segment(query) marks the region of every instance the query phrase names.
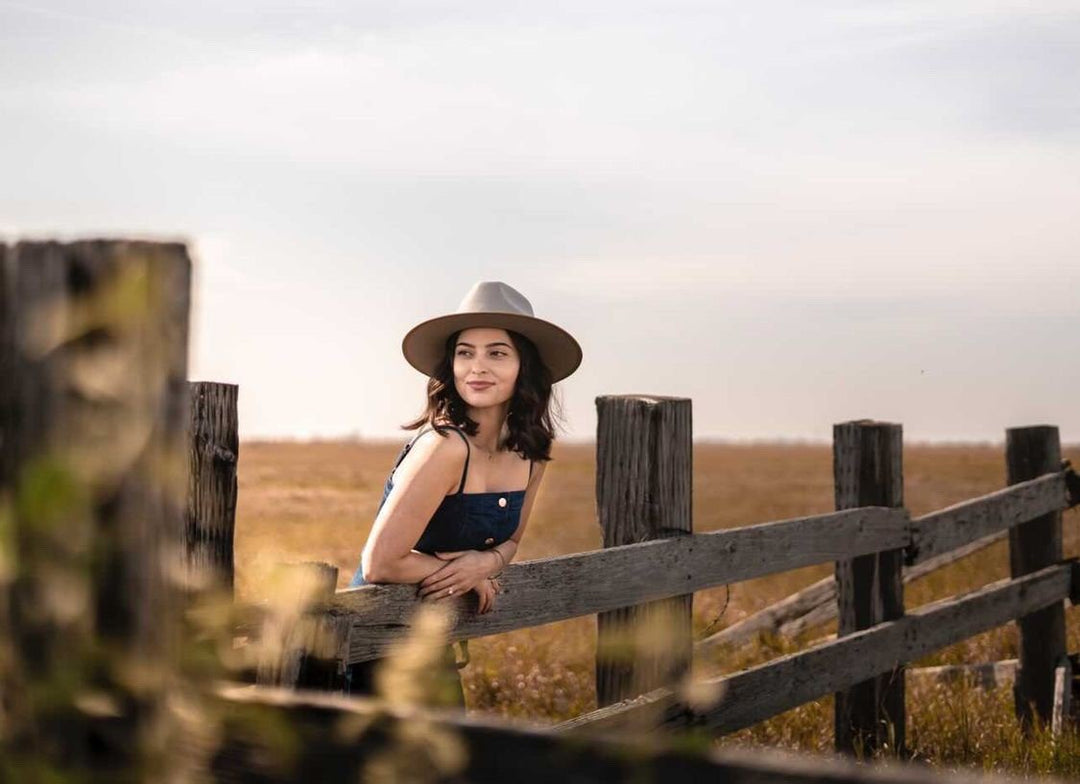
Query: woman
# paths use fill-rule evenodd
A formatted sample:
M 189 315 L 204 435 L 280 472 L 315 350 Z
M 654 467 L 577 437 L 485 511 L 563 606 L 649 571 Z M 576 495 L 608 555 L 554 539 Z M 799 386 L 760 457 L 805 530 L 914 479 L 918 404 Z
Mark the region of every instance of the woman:
M 554 434 L 551 406 L 552 384 L 572 374 L 581 362 L 581 349 L 569 332 L 534 316 L 529 300 L 502 282 L 478 282 L 466 296 L 455 313 L 428 320 L 413 328 L 403 339 L 402 349 L 408 363 L 428 376 L 426 411 L 405 428 L 420 431 L 402 451 L 385 485 L 383 499 L 350 587 L 371 583 L 416 583 L 423 601 L 442 601 L 474 591 L 478 613 L 493 611 L 499 587 L 495 576 L 514 558 L 547 463 Z M 371 693 L 374 662 L 350 666 L 346 690 L 352 693 Z M 451 678 L 455 686 L 454 702 L 464 703 L 456 670 Z

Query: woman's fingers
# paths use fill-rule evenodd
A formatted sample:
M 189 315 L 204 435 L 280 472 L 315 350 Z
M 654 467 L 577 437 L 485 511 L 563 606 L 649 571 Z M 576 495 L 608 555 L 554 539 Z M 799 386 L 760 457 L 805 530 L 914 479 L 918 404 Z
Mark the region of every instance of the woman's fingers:
M 420 583 L 421 586 L 426 587 L 448 580 L 453 580 L 460 570 L 451 563 L 448 564 L 425 578 Z
M 434 556 L 442 560 L 451 561 L 460 557 L 470 551 L 454 551 L 452 552 L 436 552 Z

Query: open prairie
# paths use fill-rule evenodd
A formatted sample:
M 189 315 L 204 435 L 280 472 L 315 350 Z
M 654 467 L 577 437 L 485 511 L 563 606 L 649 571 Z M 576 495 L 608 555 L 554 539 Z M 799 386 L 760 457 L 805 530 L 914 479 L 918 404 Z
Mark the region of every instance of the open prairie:
M 347 584 L 379 503 L 383 483 L 402 442 L 245 442 L 241 448 L 236 543 L 237 589 L 240 598 L 257 598 L 260 573 L 279 561 L 324 560 L 339 567 L 339 586 Z M 471 663 L 462 673 L 470 709 L 549 723 L 595 708 L 594 683 L 595 620 L 589 617 L 471 641 Z M 829 511 L 833 508 L 831 446 L 816 444 L 698 444 L 694 447 L 694 530 L 706 531 Z M 923 692 L 909 690 L 909 744 L 914 755 L 942 764 L 967 764 L 1080 776 L 1080 744 L 1024 744 L 1016 729 L 1008 690 L 985 693 L 960 685 Z M 598 548 L 601 536 L 595 519 L 594 445 L 558 443 L 518 557 L 526 560 Z M 912 445 L 904 451 L 906 504 L 914 516 L 1005 486 L 1004 450 L 1001 445 Z M 698 639 L 795 591 L 831 572 L 831 566 L 825 565 L 697 593 L 694 604 L 694 633 Z M 820 751 L 831 749 L 831 698 L 787 713 L 723 741 L 757 743 Z M 906 603 L 909 608 L 1008 576 L 1007 551 L 1001 543 L 907 587 Z M 1016 631 L 1011 624 L 936 654 L 919 664 L 993 661 L 1016 656 Z M 720 653 L 699 664 L 704 674 L 735 670 L 791 649 L 778 641 L 765 640 L 735 655 Z M 1065 513 L 1066 556 L 1080 555 L 1080 509 Z M 1068 610 L 1069 650 L 1080 651 L 1080 611 Z M 1071 447 L 1064 454 L 1080 464 L 1080 448 Z M 813 637 L 834 631 L 823 626 Z

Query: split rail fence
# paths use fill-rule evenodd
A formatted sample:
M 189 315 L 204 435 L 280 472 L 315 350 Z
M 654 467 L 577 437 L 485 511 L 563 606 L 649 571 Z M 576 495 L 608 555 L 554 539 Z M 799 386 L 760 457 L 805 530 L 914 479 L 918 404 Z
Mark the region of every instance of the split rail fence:
M 904 747 L 904 664 L 1007 622 L 1020 620 L 1021 652 L 1016 692 L 1018 713 L 1026 723 L 1034 714 L 1049 723 L 1054 717 L 1056 679 L 1058 720 L 1067 711 L 1073 675 L 1065 646 L 1064 600 L 1077 601 L 1080 572 L 1075 561 L 1062 559 L 1061 512 L 1080 500 L 1075 473 L 1062 463 L 1056 427 L 1009 429 L 1006 452 L 1011 487 L 911 520 L 902 506 L 901 426 L 861 420 L 837 425 L 833 433 L 837 512 L 699 534 L 689 533 L 690 401 L 677 399 L 619 397 L 599 399 L 597 491 L 605 541 L 636 541 L 596 551 L 510 565 L 501 576 L 504 591 L 495 614 L 477 616 L 468 597 L 455 601 L 449 639 L 466 639 L 599 613 L 600 639 L 597 672 L 599 710 L 559 725 L 560 730 L 638 728 L 654 723 L 670 727 L 703 727 L 725 734 L 835 692 L 837 747 L 845 750 Z M 825 562 L 836 562 L 834 615 L 839 617 L 838 638 L 706 684 L 722 698 L 709 707 L 682 705 L 676 686 L 689 667 L 691 649 L 688 597 L 692 592 Z M 328 618 L 339 673 L 348 664 L 386 655 L 407 630 L 417 603 L 413 587 L 382 585 L 336 592 L 312 612 Z M 903 573 L 1004 535 L 1010 536 L 1011 577 L 961 596 L 904 611 Z M 660 660 L 653 642 L 626 656 L 626 626 L 658 619 L 652 628 L 667 635 Z M 605 637 L 622 633 L 622 656 L 605 657 Z
M 726 781 L 939 781 L 959 778 L 912 766 L 884 772 L 834 761 L 777 759 L 739 752 L 692 752 L 661 741 L 597 734 L 584 743 L 561 732 L 544 732 L 330 695 L 223 684 L 227 654 L 199 624 L 217 612 L 212 592 L 231 589 L 237 458 L 235 386 L 186 382 L 190 263 L 184 246 L 173 243 L 90 241 L 0 244 L 0 681 L 4 710 L 0 731 L 0 779 L 33 781 L 92 775 L 97 780 L 156 780 L 191 765 L 195 776 L 218 781 L 304 781 L 356 776 L 372 764 L 448 781 L 580 779 L 694 781 L 721 775 Z M 851 749 L 880 746 L 890 726 L 895 749 L 903 749 L 903 663 L 974 634 L 1019 618 L 1022 639 L 1016 689 L 1021 717 L 1065 715 L 1071 677 L 1065 649 L 1063 600 L 1077 601 L 1077 564 L 1062 559 L 1061 511 L 1080 500 L 1075 474 L 1061 465 L 1056 428 L 1024 428 L 1008 432 L 1009 488 L 912 521 L 903 508 L 900 425 L 853 421 L 835 427 L 837 512 L 708 533 L 691 533 L 691 401 L 637 396 L 599 399 L 597 494 L 605 550 L 509 566 L 497 612 L 480 618 L 466 599 L 454 602 L 450 637 L 464 639 L 595 613 L 599 616 L 598 711 L 565 724 L 565 731 L 659 724 L 731 731 L 836 690 L 838 746 Z M 689 619 L 693 591 L 825 562 L 835 562 L 839 638 L 717 681 L 723 699 L 708 707 L 681 705 L 674 688 L 693 656 Z M 323 570 L 325 597 L 305 612 L 314 634 L 266 621 L 260 631 L 287 644 L 258 667 L 259 682 L 335 686 L 347 664 L 383 655 L 406 634 L 418 602 L 410 586 L 374 586 L 333 593 L 333 569 Z M 1010 537 L 1012 578 L 950 600 L 904 612 L 902 571 L 1005 531 Z M 636 648 L 636 631 L 660 623 L 668 644 Z

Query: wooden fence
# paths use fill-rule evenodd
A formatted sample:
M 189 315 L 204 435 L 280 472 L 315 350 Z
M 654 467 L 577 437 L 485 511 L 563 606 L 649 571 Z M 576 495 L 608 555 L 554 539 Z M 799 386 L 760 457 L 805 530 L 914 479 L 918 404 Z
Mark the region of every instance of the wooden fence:
M 0 244 L 0 677 L 5 711 L 0 728 L 0 779 L 38 781 L 91 771 L 101 780 L 156 780 L 189 764 L 216 781 L 300 781 L 356 774 L 367 765 L 430 763 L 432 780 L 549 780 L 553 777 L 683 781 L 719 776 L 731 781 L 928 781 L 951 777 L 907 766 L 884 772 L 838 763 L 679 750 L 661 740 L 589 740 L 342 698 L 219 685 L 226 651 L 210 649 L 186 625 L 208 610 L 199 597 L 231 584 L 232 511 L 235 504 L 235 387 L 187 387 L 185 376 L 190 261 L 180 244 L 99 242 Z M 845 693 L 837 734 L 872 747 L 903 702 L 901 668 L 907 660 L 1013 619 L 1022 619 L 1017 702 L 1049 717 L 1068 680 L 1061 601 L 1076 598 L 1077 567 L 1061 558 L 1060 512 L 1080 499 L 1074 475 L 1060 465 L 1055 429 L 1009 431 L 1010 488 L 912 521 L 902 507 L 899 426 L 859 422 L 837 426 L 837 507 L 834 513 L 701 534 L 689 533 L 690 405 L 686 400 L 628 397 L 599 399 L 599 518 L 613 531 L 604 550 L 509 566 L 498 611 L 479 618 L 467 598 L 452 604 L 451 639 L 461 639 L 601 612 L 604 635 L 617 636 L 663 615 L 672 620 L 664 655 L 598 662 L 598 681 L 613 703 L 562 728 L 610 728 L 641 721 L 728 731 L 836 690 Z M 693 591 L 823 562 L 836 562 L 841 638 L 722 679 L 723 699 L 708 707 L 680 705 L 671 686 L 684 674 L 690 650 L 687 617 Z M 285 666 L 286 659 L 327 659 L 319 677 L 330 686 L 346 665 L 383 654 L 406 633 L 418 603 L 409 586 L 370 586 L 326 595 L 306 612 L 310 635 L 263 624 L 262 635 L 286 642 L 284 654 L 260 667 L 261 680 L 296 681 L 319 667 Z M 1013 577 L 967 595 L 903 613 L 901 561 L 916 564 L 1009 530 Z
M 706 709 L 679 704 L 673 683 L 639 691 L 626 699 L 565 723 L 562 730 L 640 726 L 645 715 L 667 726 L 699 726 L 729 733 L 830 693 L 839 692 L 837 730 L 839 748 L 871 748 L 890 742 L 903 749 L 903 664 L 1007 622 L 1021 619 L 1021 671 L 1027 674 L 1017 686 L 1017 712 L 1027 720 L 1032 706 L 1045 721 L 1052 720 L 1056 670 L 1067 665 L 1063 631 L 1063 599 L 1075 600 L 1079 576 L 1075 562 L 1061 560 L 1061 511 L 1078 503 L 1074 473 L 1061 465 L 1056 429 L 1041 427 L 1008 431 L 1008 465 L 1028 467 L 1010 472 L 1013 486 L 911 520 L 903 508 L 857 506 L 831 513 L 700 534 L 687 534 L 508 566 L 501 579 L 504 589 L 497 612 L 485 617 L 474 614 L 468 596 L 454 602 L 450 639 L 466 639 L 683 596 L 697 590 L 761 577 L 824 562 L 836 562 L 840 590 L 834 613 L 844 618 L 837 639 L 707 684 L 723 698 Z M 410 586 L 382 585 L 337 592 L 314 611 L 334 618 L 341 666 L 386 654 L 407 629 L 417 604 Z M 1022 534 L 1011 538 L 1013 577 L 961 596 L 904 612 L 902 568 L 942 562 L 942 557 L 1015 529 Z M 899 503 L 901 482 L 899 426 L 863 421 L 837 425 L 835 445 L 838 505 L 851 505 L 887 485 L 888 501 Z M 600 399 L 601 424 L 598 454 L 605 454 L 605 406 L 657 408 L 686 404 L 685 400 Z M 627 458 L 636 471 L 678 450 L 643 439 L 652 456 Z M 670 650 L 681 652 L 690 648 L 687 624 L 678 624 L 674 632 L 688 635 L 671 643 Z M 640 508 L 651 508 L 647 489 Z M 882 596 L 891 590 L 891 613 Z M 668 491 L 653 482 L 657 495 Z M 667 669 L 669 679 L 681 667 Z

